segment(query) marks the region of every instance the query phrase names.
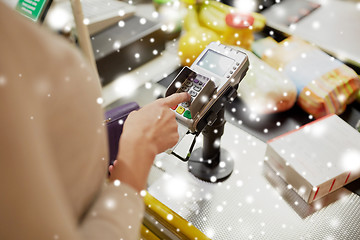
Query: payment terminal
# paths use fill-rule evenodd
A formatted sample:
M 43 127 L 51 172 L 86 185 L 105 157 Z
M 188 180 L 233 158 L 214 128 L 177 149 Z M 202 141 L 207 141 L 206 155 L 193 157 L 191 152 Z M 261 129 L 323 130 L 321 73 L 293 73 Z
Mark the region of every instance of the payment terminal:
M 249 64 L 248 56 L 243 52 L 217 42 L 211 42 L 190 67 L 184 67 L 169 86 L 166 92 L 166 97 L 177 92 L 188 92 L 191 96 L 191 100 L 180 104 L 172 108 L 176 115 L 177 120 L 180 124 L 185 126 L 192 133 L 200 133 L 206 125 L 211 125 L 212 122 L 216 120 L 216 115 L 226 101 L 232 101 L 237 94 L 237 89 L 240 82 L 246 74 Z

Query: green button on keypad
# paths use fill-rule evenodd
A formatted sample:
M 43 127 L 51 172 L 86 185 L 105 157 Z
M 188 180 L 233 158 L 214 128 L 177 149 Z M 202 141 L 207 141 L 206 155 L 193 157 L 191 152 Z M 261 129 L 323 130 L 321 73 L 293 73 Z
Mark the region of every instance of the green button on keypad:
M 191 114 L 189 110 L 186 110 L 183 116 L 189 119 L 192 119 Z

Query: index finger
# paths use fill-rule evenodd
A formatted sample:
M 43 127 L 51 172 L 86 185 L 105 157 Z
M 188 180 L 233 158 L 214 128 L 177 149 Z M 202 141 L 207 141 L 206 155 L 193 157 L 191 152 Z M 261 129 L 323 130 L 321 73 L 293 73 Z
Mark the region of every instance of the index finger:
M 173 107 L 179 104 L 180 103 L 184 102 L 188 102 L 190 100 L 190 96 L 187 92 L 183 92 L 181 93 L 175 93 L 163 99 L 163 103 L 169 107 Z

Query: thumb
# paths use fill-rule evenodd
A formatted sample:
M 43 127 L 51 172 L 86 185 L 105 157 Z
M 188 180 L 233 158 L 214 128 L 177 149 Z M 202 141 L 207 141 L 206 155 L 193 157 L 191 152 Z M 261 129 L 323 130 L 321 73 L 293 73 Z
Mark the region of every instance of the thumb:
M 190 100 L 190 96 L 187 92 L 183 92 L 181 93 L 176 93 L 169 96 L 163 99 L 163 102 L 166 106 L 171 107 L 178 105 L 179 103 L 186 102 Z

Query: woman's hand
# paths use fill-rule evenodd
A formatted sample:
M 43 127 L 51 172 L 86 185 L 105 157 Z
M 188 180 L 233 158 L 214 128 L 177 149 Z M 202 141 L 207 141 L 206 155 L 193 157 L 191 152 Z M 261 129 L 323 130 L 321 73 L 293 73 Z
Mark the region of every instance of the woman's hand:
M 139 191 L 145 188 L 148 174 L 156 154 L 160 153 L 174 146 L 177 142 L 179 137 L 177 129 L 177 123 L 175 119 L 175 113 L 169 109 L 183 102 L 189 101 L 190 97 L 188 93 L 177 93 L 165 98 L 157 100 L 145 106 L 138 111 L 130 113 L 124 125 L 123 132 L 120 138 L 118 157 L 113 166 L 109 167 L 110 173 L 110 180 L 119 180 L 132 186 Z

